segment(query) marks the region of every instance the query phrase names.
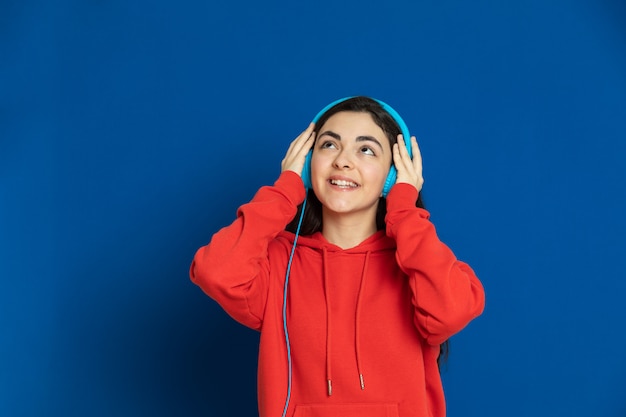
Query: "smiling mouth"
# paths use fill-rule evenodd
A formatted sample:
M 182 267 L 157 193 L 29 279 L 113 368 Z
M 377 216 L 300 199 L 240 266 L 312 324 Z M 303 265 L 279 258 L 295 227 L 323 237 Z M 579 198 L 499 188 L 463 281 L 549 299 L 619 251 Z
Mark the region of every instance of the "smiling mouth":
M 330 185 L 331 184 L 337 186 L 341 188 L 357 188 L 359 185 L 355 183 L 350 181 L 342 180 L 338 180 L 333 179 L 329 180 Z

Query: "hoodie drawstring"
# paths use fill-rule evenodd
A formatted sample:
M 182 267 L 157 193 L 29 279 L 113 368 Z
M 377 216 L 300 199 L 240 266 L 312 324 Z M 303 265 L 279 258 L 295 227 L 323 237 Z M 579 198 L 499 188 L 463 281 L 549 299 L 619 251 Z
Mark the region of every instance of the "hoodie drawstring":
M 332 346 L 331 339 L 332 329 L 330 291 L 327 256 L 327 252 L 326 248 L 322 248 L 323 268 L 323 279 L 326 307 L 326 374 L 327 390 L 328 396 L 332 396 L 332 377 L 331 360 Z M 366 273 L 369 262 L 370 254 L 369 250 L 366 254 L 364 263 L 357 297 L 355 313 L 355 353 L 359 382 L 362 391 L 365 389 L 363 372 L 362 370 L 360 352 L 360 322 L 359 320 L 361 308 L 361 303 L 364 291 Z
M 370 253 L 369 250 L 366 255 L 362 272 L 358 295 L 357 294 L 357 299 L 355 317 L 355 352 L 360 385 L 362 390 L 366 389 L 365 388 L 363 374 L 360 357 L 360 328 L 359 321 L 361 302 L 365 284 L 365 277 L 368 266 Z
M 328 283 L 328 271 L 327 252 L 326 248 L 322 248 L 323 260 L 324 287 L 326 306 L 326 317 L 327 321 L 326 330 L 326 373 L 328 396 L 332 396 L 332 389 L 331 356 L 331 312 L 330 295 L 329 293 L 330 287 Z

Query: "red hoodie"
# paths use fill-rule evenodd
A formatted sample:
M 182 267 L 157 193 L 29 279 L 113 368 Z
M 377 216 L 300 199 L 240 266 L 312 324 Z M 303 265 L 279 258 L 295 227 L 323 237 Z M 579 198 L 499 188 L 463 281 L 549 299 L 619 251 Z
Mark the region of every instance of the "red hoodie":
M 304 417 L 410 417 L 445 417 L 445 403 L 437 361 L 440 345 L 482 312 L 484 305 L 484 292 L 481 284 L 469 266 L 457 260 L 451 250 L 439 240 L 426 210 L 414 207 L 418 191 L 410 184 L 396 184 L 387 197 L 386 232 L 379 231 L 354 248 L 343 249 L 326 241 L 321 233 L 299 237 L 291 268 L 287 305 L 287 321 L 292 357 L 292 386 L 287 416 Z M 261 417 L 281 417 L 288 393 L 288 363 L 282 315 L 285 274 L 295 234 L 283 231 L 306 196 L 302 181 L 296 173 L 284 171 L 274 185 L 261 188 L 251 202 L 239 208 L 237 220 L 214 235 L 209 245 L 198 249 L 190 269 L 191 280 L 216 301 L 237 321 L 261 332 L 258 371 L 259 412 Z

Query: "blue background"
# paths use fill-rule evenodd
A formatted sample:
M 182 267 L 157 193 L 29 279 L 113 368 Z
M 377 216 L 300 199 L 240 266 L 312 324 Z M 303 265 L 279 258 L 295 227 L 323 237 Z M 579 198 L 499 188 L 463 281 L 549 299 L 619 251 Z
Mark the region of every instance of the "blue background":
M 326 103 L 346 95 L 365 94 L 387 101 L 401 113 L 420 142 L 425 168 L 424 197 L 442 239 L 477 271 L 487 290 L 486 313 L 452 339 L 451 357 L 443 374 L 450 416 L 626 416 L 626 220 L 626 4 L 621 1 L 389 1 L 247 2 L 3 1 L 0 6 L 0 415 L 6 416 L 222 416 L 255 415 L 257 334 L 232 321 L 187 278 L 194 251 L 234 218 L 236 208 L 277 177 L 288 144 Z

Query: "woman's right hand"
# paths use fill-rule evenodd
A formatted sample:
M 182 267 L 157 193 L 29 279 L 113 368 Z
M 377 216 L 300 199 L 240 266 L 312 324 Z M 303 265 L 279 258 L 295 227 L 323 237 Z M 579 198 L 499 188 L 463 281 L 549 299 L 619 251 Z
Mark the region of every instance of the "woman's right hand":
M 284 158 L 281 163 L 281 172 L 288 170 L 294 171 L 301 176 L 307 154 L 312 147 L 315 139 L 315 134 L 313 130 L 316 124 L 311 123 L 290 145 Z

